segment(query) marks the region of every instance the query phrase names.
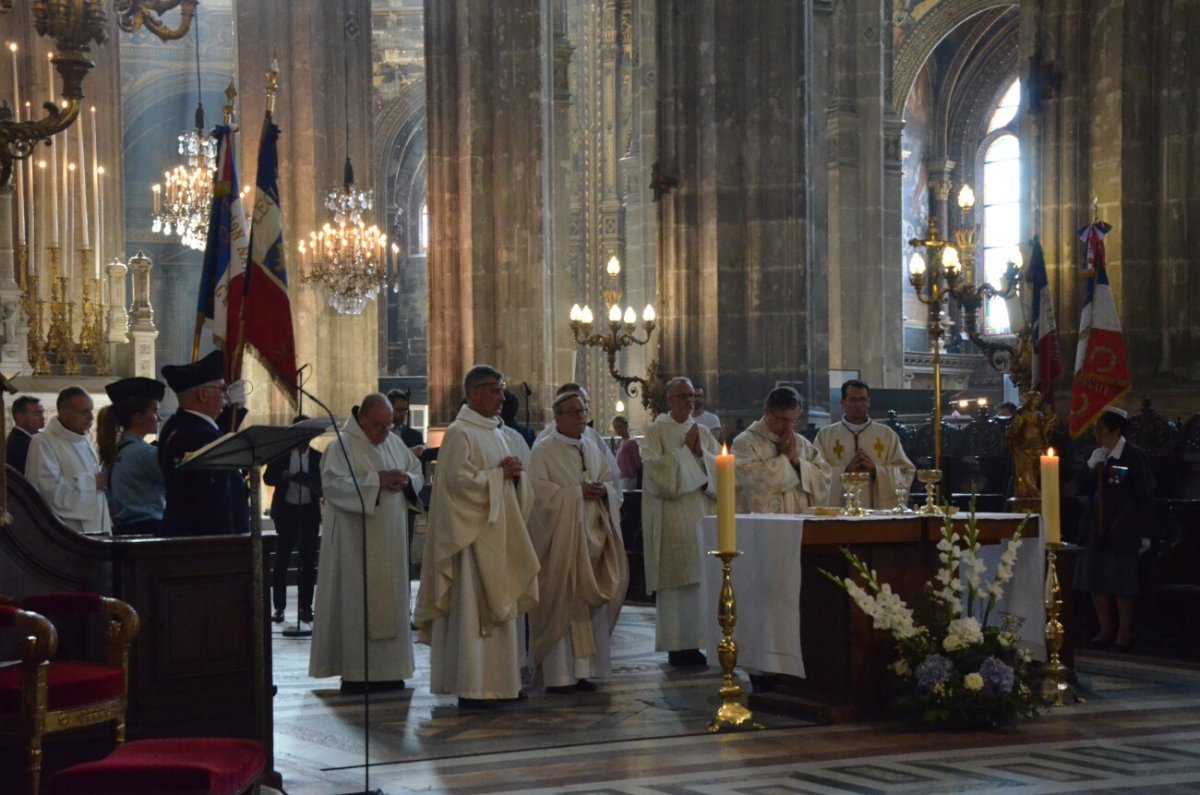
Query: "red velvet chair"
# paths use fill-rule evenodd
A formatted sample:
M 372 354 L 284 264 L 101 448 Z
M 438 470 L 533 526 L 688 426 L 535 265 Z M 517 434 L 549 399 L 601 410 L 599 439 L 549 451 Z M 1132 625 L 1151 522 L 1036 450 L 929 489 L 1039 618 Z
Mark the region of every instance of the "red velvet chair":
M 41 771 L 43 738 L 46 734 L 111 722 L 115 743 L 124 742 L 127 701 L 129 646 L 138 633 L 139 624 L 136 612 L 126 602 L 94 594 L 58 594 L 29 597 L 18 608 L 11 599 L 0 598 L 0 626 L 11 626 L 29 634 L 18 642 L 17 664 L 0 667 L 0 742 L 21 747 L 26 755 L 26 793 L 38 794 Z M 42 613 L 57 615 L 104 612 L 113 615 L 105 630 L 107 657 L 104 662 L 54 660 L 59 634 Z
M 135 741 L 121 745 L 104 760 L 77 765 L 55 773 L 48 782 L 46 795 L 236 795 L 247 792 L 259 793 L 259 780 L 265 766 L 267 756 L 265 745 L 255 740 L 220 738 L 179 738 Z

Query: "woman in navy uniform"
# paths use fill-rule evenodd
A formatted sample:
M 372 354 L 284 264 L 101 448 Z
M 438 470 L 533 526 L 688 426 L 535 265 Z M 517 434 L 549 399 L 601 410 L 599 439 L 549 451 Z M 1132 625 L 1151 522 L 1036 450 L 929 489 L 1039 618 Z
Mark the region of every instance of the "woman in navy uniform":
M 1127 652 L 1132 646 L 1135 601 L 1138 593 L 1138 557 L 1142 537 L 1149 535 L 1149 525 L 1154 515 L 1154 481 L 1149 458 L 1145 452 L 1130 443 L 1123 434 L 1128 426 L 1127 413 L 1120 409 L 1110 407 L 1099 418 L 1094 427 L 1097 444 L 1077 485 L 1079 494 L 1086 496 L 1087 502 L 1081 522 L 1079 537 L 1084 549 L 1076 567 L 1075 586 L 1077 590 L 1090 592 L 1100 631 L 1091 641 L 1092 646 Z M 1118 619 L 1114 631 L 1112 612 L 1114 600 Z
M 237 534 L 249 532 L 248 491 L 241 471 L 196 469 L 179 471 L 176 467 L 185 455 L 206 445 L 224 435 L 216 421 L 226 407 L 227 401 L 223 354 L 216 351 L 189 365 L 164 366 L 160 372 L 179 399 L 179 409 L 161 428 L 157 459 L 166 484 L 166 506 L 163 522 L 163 535 L 172 536 Z
M 113 405 L 101 410 L 98 420 L 97 439 L 101 461 L 108 478 L 109 490 L 109 504 L 113 517 L 113 535 L 160 535 L 165 503 L 165 483 L 157 459 L 157 450 L 143 439 L 145 435 L 157 434 L 159 405 L 166 387 L 158 380 L 132 376 L 109 384 L 104 388 Z

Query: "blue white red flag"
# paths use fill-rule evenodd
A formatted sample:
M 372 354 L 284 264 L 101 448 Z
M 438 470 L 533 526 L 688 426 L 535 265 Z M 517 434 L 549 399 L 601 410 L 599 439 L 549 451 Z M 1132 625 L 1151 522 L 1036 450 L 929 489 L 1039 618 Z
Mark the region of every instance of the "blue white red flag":
M 1063 371 L 1062 359 L 1052 295 L 1050 289 L 1043 250 L 1039 239 L 1036 235 L 1030 240 L 1031 250 L 1027 279 L 1032 289 L 1031 345 L 1032 349 L 1032 389 L 1041 393 L 1047 406 L 1054 406 L 1054 381 Z
M 1073 438 L 1078 438 L 1105 409 L 1115 403 L 1129 391 L 1131 382 L 1119 318 L 1106 271 L 1104 237 L 1112 228 L 1108 223 L 1096 221 L 1080 230 L 1079 236 L 1086 246 L 1084 269 L 1089 275 L 1080 325 L 1068 428 Z
M 198 319 L 211 330 L 217 347 L 223 351 L 228 362 L 231 352 L 227 345 L 229 282 L 232 275 L 243 272 L 249 249 L 248 229 L 234 160 L 233 129 L 228 125 L 219 125 L 213 133 L 218 145 L 216 167 L 213 178 L 213 195 L 197 309 Z M 200 327 L 198 322 L 196 346 L 192 360 L 198 357 L 198 338 Z
M 237 342 L 232 371 L 227 375 L 230 382 L 240 378 L 241 350 L 250 345 L 276 382 L 294 402 L 296 398 L 297 373 L 293 325 L 288 287 L 278 182 L 278 139 L 280 132 L 268 112 L 260 143 L 249 257 L 245 271 L 232 277 L 230 281 L 229 319 L 231 338 Z

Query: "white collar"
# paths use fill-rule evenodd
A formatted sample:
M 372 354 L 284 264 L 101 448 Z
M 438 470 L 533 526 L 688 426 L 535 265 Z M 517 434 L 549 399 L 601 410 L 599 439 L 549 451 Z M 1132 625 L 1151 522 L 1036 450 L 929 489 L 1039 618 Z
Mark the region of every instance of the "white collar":
M 553 437 L 565 443 L 582 449 L 584 441 L 584 435 L 577 439 L 564 435 L 555 428 L 552 433 Z
M 1109 454 L 1109 458 L 1120 459 L 1124 451 L 1126 444 L 1126 438 L 1122 435 L 1117 443 Z
M 840 423 L 852 433 L 859 434 L 872 423 L 872 419 L 868 418 L 864 423 L 850 423 L 843 418 Z
M 485 417 L 464 404 L 460 408 L 455 420 L 461 420 L 476 425 L 488 428 L 494 430 L 503 427 L 504 423 L 498 416 L 494 417 Z

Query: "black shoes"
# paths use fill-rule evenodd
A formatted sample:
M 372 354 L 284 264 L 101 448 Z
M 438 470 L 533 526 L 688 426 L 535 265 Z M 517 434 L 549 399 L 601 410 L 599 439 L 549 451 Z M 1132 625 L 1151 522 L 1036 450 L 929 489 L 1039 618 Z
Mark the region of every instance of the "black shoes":
M 461 698 L 458 699 L 458 708 L 464 710 L 494 710 L 499 709 L 501 705 L 501 701 L 496 699 L 483 699 Z
M 311 608 L 304 610 L 300 610 L 298 613 L 298 620 L 305 623 L 312 624 L 314 619 L 313 616 L 313 612 Z
M 381 680 L 368 682 L 348 680 L 343 679 L 339 691 L 344 694 L 362 694 L 368 692 L 374 693 L 403 690 L 405 686 L 405 680 Z
M 273 613 L 271 619 L 273 623 L 279 624 L 284 623 L 285 617 L 284 613 L 285 613 L 284 609 L 276 609 Z
M 668 652 L 668 663 L 674 667 L 703 667 L 707 666 L 707 661 L 705 655 L 697 649 L 685 649 L 687 650 L 671 651 Z

